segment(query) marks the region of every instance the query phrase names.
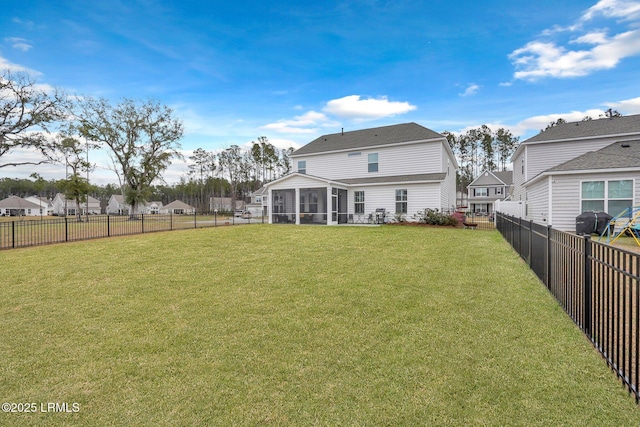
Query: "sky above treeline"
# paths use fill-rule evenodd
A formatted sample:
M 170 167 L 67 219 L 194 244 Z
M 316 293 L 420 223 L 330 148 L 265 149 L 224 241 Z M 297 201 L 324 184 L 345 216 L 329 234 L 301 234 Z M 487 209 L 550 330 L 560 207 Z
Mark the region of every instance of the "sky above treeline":
M 74 95 L 108 98 L 114 104 L 125 98 L 157 100 L 173 109 L 186 128 L 181 148 L 187 158 L 197 147 L 216 152 L 232 145 L 245 146 L 263 135 L 278 148 L 297 148 L 324 134 L 410 122 L 438 131 L 462 132 L 485 123 L 494 129 L 505 127 L 522 140 L 534 135 L 556 119 L 579 120 L 588 115 L 595 118 L 611 107 L 624 115 L 640 114 L 640 1 L 607 0 L 469 1 L 444 0 L 404 1 L 219 1 L 96 0 L 89 2 L 57 0 L 5 2 L 1 10 L 0 67 L 29 72 L 42 85 L 61 88 Z M 64 179 L 64 167 L 57 164 L 36 167 L 0 169 L 0 177 L 23 178 L 36 171 L 46 179 Z M 91 178 L 97 183 L 117 182 L 117 177 L 108 168 L 105 154 L 89 153 L 98 166 Z M 186 163 L 178 160 L 164 175 L 169 185 L 186 173 Z M 16 151 L 13 156 L 24 157 L 30 154 Z

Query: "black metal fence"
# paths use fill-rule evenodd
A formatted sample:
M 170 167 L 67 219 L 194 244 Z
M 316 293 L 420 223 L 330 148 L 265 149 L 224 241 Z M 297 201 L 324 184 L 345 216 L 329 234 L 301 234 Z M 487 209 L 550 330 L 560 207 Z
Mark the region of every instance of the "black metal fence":
M 529 221 L 497 213 L 496 224 L 498 230 L 524 260 L 555 297 L 567 313 L 583 331 L 636 399 L 640 403 L 639 381 L 640 341 L 640 254 L 624 250 L 591 240 L 590 236 L 578 236 Z
M 74 216 L 42 219 L 25 218 L 18 220 L 0 222 L 0 249 L 6 249 L 49 244 L 116 236 L 128 235 L 184 229 L 246 224 L 255 224 L 267 222 L 267 218 L 263 217 L 246 218 L 230 216 L 191 214 L 176 215 L 172 214 L 140 214 L 132 216 L 91 215 L 78 218 Z

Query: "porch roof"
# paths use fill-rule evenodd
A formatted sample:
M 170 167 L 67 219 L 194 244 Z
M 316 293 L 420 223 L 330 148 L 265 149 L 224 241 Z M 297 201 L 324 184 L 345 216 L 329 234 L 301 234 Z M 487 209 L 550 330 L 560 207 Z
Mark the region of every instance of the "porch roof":
M 432 173 L 428 174 L 401 175 L 389 176 L 385 176 L 361 178 L 346 179 L 334 180 L 337 182 L 349 185 L 381 184 L 393 183 L 422 182 L 436 182 L 443 181 L 446 177 L 446 173 Z

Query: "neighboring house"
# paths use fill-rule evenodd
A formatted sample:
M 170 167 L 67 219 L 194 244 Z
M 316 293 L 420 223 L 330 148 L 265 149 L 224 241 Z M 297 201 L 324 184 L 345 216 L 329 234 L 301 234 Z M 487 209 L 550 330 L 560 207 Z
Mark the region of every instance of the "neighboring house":
M 632 141 L 616 142 L 596 151 L 589 152 L 547 170 L 525 184 L 529 198 L 528 217 L 536 222 L 548 224 L 560 230 L 575 231 L 575 221 L 577 216 L 586 211 L 607 212 L 613 217 L 640 202 L 640 140 Z
M 234 207 L 234 200 L 230 197 L 210 197 L 209 200 L 210 211 L 212 212 L 215 210 L 222 211 L 226 211 L 230 212 L 236 209 L 244 209 L 244 203 L 240 200 L 235 200 L 235 209 Z
M 42 208 L 40 205 L 16 196 L 9 196 L 9 197 L 0 201 L 0 216 L 39 216 L 46 215 L 46 208 Z
M 106 213 L 110 215 L 124 215 L 128 214 L 130 207 L 124 200 L 124 196 L 120 195 L 113 194 L 109 199 L 106 210 Z
M 124 196 L 114 194 L 109 199 L 106 210 L 107 214 L 114 215 L 128 215 L 131 209 L 131 206 L 125 202 Z M 158 214 L 163 204 L 159 201 L 153 201 L 138 205 L 138 214 Z
M 551 225 L 560 230 L 575 231 L 575 218 L 586 210 L 603 210 L 613 216 L 619 213 L 619 206 L 627 203 L 638 204 L 636 167 L 640 167 L 640 157 L 633 157 L 636 143 L 640 138 L 640 114 L 556 125 L 521 143 L 512 157 L 514 177 L 513 201 L 523 201 L 525 218 L 543 224 Z
M 170 214 L 191 214 L 195 213 L 195 208 L 181 201 L 176 200 L 160 208 L 159 213 Z
M 23 199 L 36 204 L 40 206 L 41 209 L 43 209 L 43 215 L 51 215 L 52 213 L 52 208 L 51 201 L 44 197 L 32 196 L 30 196 Z
M 100 214 L 101 212 L 100 201 L 90 196 L 87 196 L 88 202 L 84 202 L 76 206 L 76 201 L 72 199 L 68 199 L 61 193 L 57 193 L 52 203 L 52 215 L 65 216 L 65 210 L 67 215 L 76 215 L 78 209 L 80 214 L 84 215 L 89 214 Z
M 246 211 L 250 212 L 254 216 L 260 216 L 267 215 L 268 211 L 268 191 L 266 186 L 264 186 L 251 193 L 251 202 L 246 205 Z
M 491 213 L 495 212 L 494 205 L 497 200 L 503 200 L 509 195 L 513 182 L 513 171 L 484 171 L 468 185 L 468 194 L 467 205 L 470 211 L 474 213 Z
M 146 214 L 158 214 L 163 205 L 161 201 L 153 201 L 146 203 L 144 206 L 144 210 Z
M 456 172 L 458 165 L 445 137 L 415 123 L 402 124 L 326 135 L 320 137 L 292 153 L 291 158 L 294 164 L 294 172 L 270 183 L 266 184 L 270 209 L 269 222 L 335 224 L 364 221 L 382 210 L 386 212 L 386 219 L 396 216 L 411 220 L 414 214 L 426 208 L 434 208 L 446 210 L 454 209 L 456 202 Z

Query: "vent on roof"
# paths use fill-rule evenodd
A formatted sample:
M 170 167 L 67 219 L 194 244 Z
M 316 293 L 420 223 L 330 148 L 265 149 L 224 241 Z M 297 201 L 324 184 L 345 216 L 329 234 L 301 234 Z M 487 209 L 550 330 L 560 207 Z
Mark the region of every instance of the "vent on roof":
M 630 147 L 630 144 L 623 143 L 622 145 L 621 143 L 621 147 L 626 148 Z

